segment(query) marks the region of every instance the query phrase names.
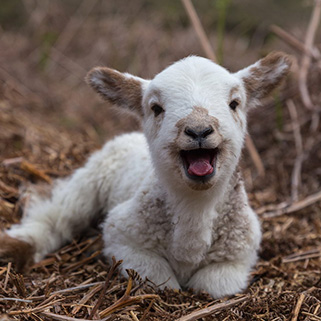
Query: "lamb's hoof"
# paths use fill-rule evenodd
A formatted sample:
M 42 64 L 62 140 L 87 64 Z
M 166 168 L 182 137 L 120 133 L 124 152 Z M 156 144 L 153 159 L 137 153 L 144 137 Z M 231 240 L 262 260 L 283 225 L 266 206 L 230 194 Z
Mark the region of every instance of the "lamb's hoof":
M 0 232 L 0 263 L 3 264 L 10 262 L 12 262 L 16 271 L 22 273 L 27 271 L 33 263 L 33 257 L 35 252 L 34 247 L 30 244 L 24 241 L 19 240 L 11 237 L 4 232 Z

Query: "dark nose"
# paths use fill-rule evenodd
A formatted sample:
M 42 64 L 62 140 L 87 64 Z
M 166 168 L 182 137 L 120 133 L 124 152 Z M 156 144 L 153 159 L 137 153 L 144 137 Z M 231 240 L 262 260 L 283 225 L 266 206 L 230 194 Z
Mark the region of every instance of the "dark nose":
M 185 134 L 199 141 L 200 141 L 205 138 L 209 135 L 214 132 L 213 128 L 210 126 L 206 128 L 201 130 L 197 130 L 187 127 L 185 129 Z

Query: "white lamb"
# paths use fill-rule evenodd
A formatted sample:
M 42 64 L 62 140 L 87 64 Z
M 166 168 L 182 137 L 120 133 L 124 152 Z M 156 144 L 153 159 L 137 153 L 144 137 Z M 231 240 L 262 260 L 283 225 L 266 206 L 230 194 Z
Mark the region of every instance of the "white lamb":
M 256 215 L 249 205 L 241 175 L 237 167 L 246 131 L 246 112 L 273 90 L 287 74 L 291 65 L 289 57 L 282 53 L 273 53 L 256 63 L 236 73 L 231 73 L 207 59 L 193 56 L 178 61 L 160 73 L 152 80 L 146 80 L 104 67 L 95 68 L 88 75 L 88 83 L 107 100 L 140 116 L 143 122 L 144 133 L 133 133 L 122 135 L 106 143 L 103 149 L 93 154 L 84 167 L 77 170 L 70 178 L 56 182 L 50 198 L 44 199 L 36 195 L 20 225 L 15 225 L 0 236 L 0 257 L 14 260 L 19 268 L 41 259 L 86 229 L 94 218 L 102 212 L 107 214 L 103 225 L 104 253 L 108 258 L 113 256 L 123 260 L 122 271 L 129 268 L 134 269 L 143 277 L 147 277 L 155 283 L 177 289 L 189 287 L 198 290 L 205 290 L 215 298 L 234 294 L 245 288 L 250 270 L 256 262 L 261 236 L 260 225 Z

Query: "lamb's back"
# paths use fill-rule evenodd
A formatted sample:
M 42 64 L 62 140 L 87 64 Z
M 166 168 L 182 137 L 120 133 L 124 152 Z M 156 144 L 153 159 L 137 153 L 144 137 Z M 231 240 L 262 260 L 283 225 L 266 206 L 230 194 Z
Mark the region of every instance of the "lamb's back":
M 106 211 L 108 211 L 117 205 L 133 197 L 135 193 L 140 186 L 146 176 L 153 173 L 151 161 L 146 140 L 144 134 L 137 132 L 125 134 L 116 137 L 112 140 L 107 142 L 102 149 L 92 156 L 97 158 L 95 171 L 99 171 L 99 199 Z

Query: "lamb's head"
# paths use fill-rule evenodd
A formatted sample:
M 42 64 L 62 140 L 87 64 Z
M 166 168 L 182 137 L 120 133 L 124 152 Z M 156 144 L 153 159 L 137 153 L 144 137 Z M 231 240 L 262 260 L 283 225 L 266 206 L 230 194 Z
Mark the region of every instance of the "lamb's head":
M 87 79 L 91 86 L 106 99 L 115 104 L 133 111 L 143 119 L 144 131 L 148 141 L 156 172 L 161 179 L 174 186 L 196 190 L 206 190 L 219 185 L 232 175 L 238 162 L 246 132 L 246 115 L 248 110 L 256 105 L 276 87 L 287 74 L 291 65 L 289 57 L 282 53 L 272 53 L 256 63 L 234 74 L 207 59 L 193 56 L 181 60 L 168 67 L 151 80 L 145 80 L 126 73 L 120 73 L 114 70 L 102 67 L 93 69 L 89 74 Z

